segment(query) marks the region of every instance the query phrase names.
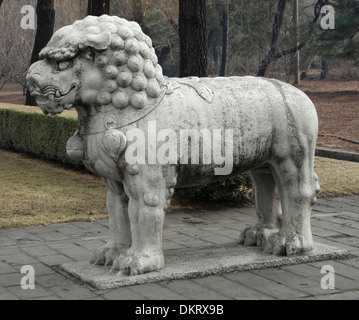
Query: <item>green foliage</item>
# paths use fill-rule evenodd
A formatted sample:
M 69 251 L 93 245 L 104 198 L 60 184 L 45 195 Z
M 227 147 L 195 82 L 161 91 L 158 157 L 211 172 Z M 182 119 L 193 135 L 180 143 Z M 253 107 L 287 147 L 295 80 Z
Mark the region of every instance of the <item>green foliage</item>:
M 224 181 L 217 182 L 202 186 L 180 189 L 176 190 L 176 199 L 180 199 L 184 203 L 218 203 L 222 202 L 237 203 L 245 203 L 249 201 L 249 193 L 252 188 L 252 183 L 248 173 L 245 173 L 240 175 L 230 178 Z
M 318 30 L 318 37 L 321 54 L 326 57 L 352 59 L 358 62 L 359 40 L 359 0 L 337 0 L 332 3 L 335 10 L 335 30 Z
M 77 121 L 74 119 L 70 119 L 63 117 L 56 117 L 46 116 L 36 113 L 28 113 L 5 109 L 0 109 L 0 147 L 5 149 L 14 150 L 20 152 L 28 153 L 46 160 L 51 160 L 78 167 L 83 165 L 79 162 L 73 162 L 69 160 L 66 154 L 66 144 L 68 140 L 74 133 L 77 127 Z

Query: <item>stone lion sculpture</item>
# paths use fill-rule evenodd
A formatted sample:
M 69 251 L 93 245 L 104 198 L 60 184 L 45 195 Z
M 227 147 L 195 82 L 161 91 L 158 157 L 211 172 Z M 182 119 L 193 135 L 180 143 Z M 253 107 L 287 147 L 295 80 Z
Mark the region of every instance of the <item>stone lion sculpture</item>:
M 161 269 L 164 265 L 162 238 L 165 214 L 176 187 L 186 187 L 210 183 L 247 171 L 253 181 L 256 211 L 259 219 L 256 224 L 243 230 L 238 241 L 246 246 L 260 246 L 267 254 L 290 255 L 311 251 L 313 243 L 310 222 L 311 209 L 319 189 L 318 178 L 314 172 L 314 157 L 318 126 L 317 114 L 312 102 L 304 93 L 290 85 L 271 79 L 250 77 L 186 78 L 167 78 L 163 76 L 150 38 L 144 34 L 138 24 L 121 18 L 104 15 L 100 17 L 89 16 L 57 31 L 40 55 L 41 60 L 30 67 L 27 77 L 28 88 L 45 114 L 56 115 L 75 106 L 78 113 L 78 129 L 67 145 L 67 153 L 71 159 L 81 159 L 89 170 L 102 177 L 108 189 L 107 202 L 111 241 L 94 254 L 92 264 L 112 266 L 112 270 L 125 274 L 136 275 Z M 226 135 L 225 139 L 219 139 L 218 132 Z M 188 142 L 187 150 L 179 142 Z M 203 151 L 199 156 L 193 146 Z M 214 161 L 215 154 L 224 161 Z M 162 137 L 155 136 L 162 130 Z

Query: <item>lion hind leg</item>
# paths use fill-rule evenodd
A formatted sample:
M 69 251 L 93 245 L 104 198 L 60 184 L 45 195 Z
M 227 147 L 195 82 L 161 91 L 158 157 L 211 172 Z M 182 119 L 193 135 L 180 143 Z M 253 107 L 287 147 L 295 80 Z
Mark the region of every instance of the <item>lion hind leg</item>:
M 264 251 L 269 253 L 283 255 L 290 255 L 310 251 L 313 246 L 313 241 L 310 223 L 310 217 L 313 203 L 315 202 L 316 196 L 319 191 L 319 187 L 318 178 L 314 172 L 313 167 L 314 157 L 304 157 L 303 163 L 299 166 L 293 159 L 289 158 L 281 163 L 274 165 L 276 173 L 275 178 L 279 187 L 280 194 L 283 212 L 282 226 L 279 232 L 271 236 L 267 242 Z
M 242 231 L 238 242 L 247 246 L 258 246 L 263 247 L 268 237 L 272 234 L 278 232 L 281 225 L 282 214 L 281 210 L 281 206 L 278 189 L 271 170 L 268 166 L 266 166 L 249 171 L 249 173 L 253 183 L 253 187 L 256 213 L 258 218 L 257 222 L 252 226 L 247 228 Z

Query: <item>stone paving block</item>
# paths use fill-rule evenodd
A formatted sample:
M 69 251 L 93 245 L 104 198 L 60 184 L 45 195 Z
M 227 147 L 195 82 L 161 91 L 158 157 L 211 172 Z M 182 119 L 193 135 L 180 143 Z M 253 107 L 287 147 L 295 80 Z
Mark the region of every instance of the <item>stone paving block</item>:
M 10 238 L 5 235 L 0 233 L 0 248 L 3 247 L 7 246 L 16 245 L 17 242 L 13 239 Z
M 252 271 L 254 273 L 276 282 L 283 284 L 294 289 L 314 296 L 314 295 L 323 294 L 323 290 L 320 285 L 320 281 L 321 277 L 320 276 L 318 280 L 314 280 L 305 276 L 298 275 L 294 273 L 285 270 L 281 268 L 277 269 L 271 269 L 268 269 Z
M 9 292 L 5 292 L 7 293 L 0 294 L 0 301 L 8 301 L 21 300 L 13 294 Z
M 251 289 L 240 284 L 229 280 L 222 276 L 212 276 L 206 278 L 200 279 L 196 279 L 192 280 L 203 286 L 209 288 L 218 293 L 227 297 L 227 299 L 244 300 L 256 300 L 260 299 L 267 300 L 272 300 L 273 298 L 263 293 L 253 289 Z
M 176 228 L 176 230 L 164 230 L 163 239 L 166 240 L 168 239 L 173 240 L 177 238 L 181 238 L 184 237 L 184 234 L 181 232 L 183 228 Z
M 123 288 L 119 288 L 112 290 L 109 292 L 103 295 L 103 298 L 107 300 L 142 300 L 146 299 L 143 295 L 137 292 L 135 292 L 129 288 L 127 287 Z
M 172 281 L 168 283 L 161 283 L 161 285 L 176 292 L 182 296 L 186 297 L 187 299 L 196 300 L 224 300 L 228 299 L 228 296 L 224 295 L 204 286 L 203 286 L 192 280 L 175 280 L 177 281 Z
M 182 229 L 180 232 L 181 234 L 192 237 L 196 238 L 205 237 L 211 236 L 212 233 L 205 230 L 201 230 L 200 228 L 189 228 L 185 229 Z
M 320 273 L 321 268 L 326 265 L 331 265 L 332 261 L 325 261 L 314 264 L 316 265 L 306 264 L 300 267 L 298 265 L 297 268 L 290 268 L 286 269 L 292 272 L 307 278 L 307 279 L 311 279 L 315 280 L 320 290 L 317 294 L 321 295 L 325 293 L 330 290 L 325 290 L 321 288 L 320 281 L 326 275 Z M 336 292 L 339 290 L 351 290 L 355 289 L 359 287 L 359 283 L 357 282 L 342 276 L 338 274 L 335 274 L 335 289 L 329 291 L 332 292 Z
M 56 273 L 56 271 L 47 266 L 42 263 L 38 262 L 40 263 L 32 264 L 33 268 L 34 267 L 36 277 L 37 276 L 44 275 L 48 275 Z M 20 269 L 18 265 L 18 270 L 20 273 Z
M 2 256 L 2 259 L 6 262 L 10 264 L 23 265 L 29 265 L 33 264 L 38 263 L 38 260 L 35 259 L 28 255 L 24 253 L 17 253 L 19 254 L 14 254 Z
M 339 245 L 337 245 L 341 247 L 344 245 L 352 246 L 354 248 L 359 248 L 359 238 L 353 236 L 349 236 L 347 237 L 329 237 L 329 239 L 335 239 L 333 240 L 339 243 Z
M 314 297 L 306 298 L 301 299 L 304 300 L 359 300 L 359 292 L 358 290 L 354 290 L 354 291 L 340 293 L 336 293 L 332 294 L 330 293 L 323 295 L 319 295 Z
M 335 236 L 344 235 L 340 233 L 332 230 L 323 229 L 323 228 L 312 225 L 311 228 L 313 236 L 314 235 L 324 237 Z
M 54 255 L 39 257 L 38 260 L 40 261 L 44 264 L 51 267 L 52 266 L 60 265 L 64 263 L 67 263 L 72 262 L 74 261 L 70 258 L 60 254 L 56 254 L 58 255 Z
M 312 225 L 317 227 L 326 229 L 330 230 L 349 235 L 356 237 L 359 236 L 359 233 L 357 229 L 349 227 L 335 223 L 323 220 L 317 219 L 313 219 L 311 223 L 312 223 Z
M 30 300 L 35 300 L 50 301 L 62 300 L 62 299 L 55 295 L 50 295 L 45 297 L 35 298 L 34 298 Z
M 94 240 L 79 240 L 74 242 L 75 244 L 92 252 L 93 252 L 99 248 L 106 244 L 106 242 L 101 240 L 96 239 Z
M 328 199 L 318 199 L 318 204 L 322 204 L 320 205 L 331 207 L 336 209 L 336 210 L 340 209 L 342 211 L 348 211 L 352 212 L 359 213 L 359 207 L 357 206 L 351 205 L 346 203 L 340 202 L 334 200 Z
M 46 245 L 36 245 L 34 246 L 26 247 L 22 247 L 22 251 L 31 256 L 36 257 L 42 256 L 51 255 L 57 254 L 57 252 Z
M 351 259 L 342 260 L 341 263 L 352 266 L 358 269 L 358 273 L 359 271 L 359 257 L 355 257 Z
M 92 301 L 101 300 L 106 300 L 102 297 L 96 296 L 95 297 L 87 298 L 82 300 L 88 301 L 88 300 Z
M 109 232 L 108 223 L 107 224 L 107 225 L 100 222 L 96 222 L 82 222 L 81 227 L 82 228 L 89 233 L 94 234 L 92 235 L 98 234 L 96 235 L 107 233 Z
M 287 299 L 304 297 L 309 294 L 302 292 L 290 287 L 285 285 L 258 275 L 251 272 L 239 272 L 225 275 L 223 276 L 229 280 L 237 282 L 245 286 L 259 291 L 267 295 L 277 299 Z
M 4 256 L 8 255 L 17 254 L 22 252 L 16 245 L 12 245 L 10 246 L 0 246 L 0 253 L 1 251 L 0 259 L 3 260 Z
M 328 261 L 325 263 L 333 267 L 336 275 L 341 275 L 345 277 L 353 280 L 357 282 L 358 282 L 357 285 L 359 289 L 359 269 L 348 265 L 344 263 L 342 262 L 344 261 Z M 323 265 L 323 263 L 310 263 L 309 265 L 316 267 L 320 269 Z
M 71 285 L 74 283 L 73 282 L 69 280 L 64 276 L 58 273 L 54 273 L 56 274 L 44 275 L 36 276 L 35 281 L 35 283 L 40 285 L 45 288 L 49 288 L 57 286 Z
M 357 248 L 352 246 L 344 243 L 338 242 L 338 238 L 327 238 L 319 236 L 314 236 L 313 239 L 314 239 L 314 243 L 321 243 L 336 247 L 347 250 L 350 254 L 351 253 L 356 249 L 359 249 Z
M 336 198 L 331 198 L 331 200 L 339 203 L 346 204 L 352 206 L 359 207 L 359 203 L 358 201 L 351 198 L 343 197 L 337 198 L 339 197 L 334 197 Z
M 74 245 L 74 246 L 69 247 L 61 249 L 58 249 L 58 251 L 62 254 L 71 258 L 75 261 L 79 261 L 90 260 L 93 254 L 93 253 L 86 249 L 79 246 Z
M 356 229 L 359 237 L 359 220 L 357 221 L 356 221 L 351 217 L 348 216 L 343 213 L 342 214 L 335 216 L 329 217 L 325 217 L 325 220 L 331 222 L 336 223 L 340 225 Z M 358 216 L 359 218 L 359 215 Z
M 172 241 L 174 242 L 183 246 L 183 247 L 190 248 L 200 247 L 213 245 L 213 243 L 205 241 L 200 239 L 196 239 L 192 237 L 186 236 L 182 236 L 184 237 L 172 239 L 174 240 Z
M 169 250 L 182 249 L 186 247 L 181 244 L 168 240 L 163 243 L 163 250 L 165 251 Z
M 82 226 L 81 228 L 81 224 L 75 225 L 74 224 L 70 222 L 71 223 L 63 223 L 53 224 L 52 223 L 51 228 L 65 234 L 72 235 L 87 234 L 88 232 Z
M 96 222 L 101 225 L 107 228 L 109 228 L 109 220 L 107 219 L 99 219 L 101 220 L 97 220 Z
M 38 235 L 40 236 L 42 240 L 53 242 L 51 241 L 64 240 L 71 239 L 72 237 L 57 230 L 49 227 L 48 232 L 44 232 Z
M 51 292 L 40 286 L 35 284 L 35 289 L 33 290 L 25 290 L 20 287 L 22 286 L 16 286 L 10 287 L 9 286 L 8 291 L 18 297 L 22 300 L 27 299 L 31 299 L 45 297 L 51 295 Z
M 229 228 L 220 228 L 222 229 L 214 230 L 213 233 L 216 234 L 221 235 L 229 238 L 233 240 L 238 240 L 240 235 L 240 232 L 238 230 L 234 230 Z
M 234 239 L 223 235 L 219 235 L 213 234 L 213 235 L 205 237 L 201 237 L 201 240 L 214 244 L 219 244 L 217 245 L 223 244 L 227 244 L 233 242 Z
M 248 215 L 254 218 L 256 217 L 256 213 L 254 208 L 252 205 L 251 207 L 233 208 L 234 211 L 238 211 L 239 213 Z
M 28 233 L 25 228 L 18 228 L 16 229 L 12 229 L 2 230 L 1 232 L 6 236 L 14 240 L 18 241 L 22 239 L 40 240 L 41 239 L 36 236 L 38 235 L 30 234 Z
M 49 289 L 50 290 L 54 293 L 61 298 L 65 300 L 80 300 L 89 298 L 97 296 L 94 293 L 84 286 L 83 286 L 76 284 L 72 284 L 70 285 L 66 285 L 56 286 Z
M 316 203 L 313 207 L 312 211 L 314 214 L 323 213 L 323 214 L 330 213 L 338 213 L 344 210 L 340 209 L 342 208 L 330 207 Z
M 5 288 L 12 286 L 19 286 L 21 282 L 21 280 L 24 275 L 19 272 L 14 272 L 16 273 L 5 274 L 1 274 L 0 277 L 0 286 L 7 287 Z
M 5 262 L 0 262 L 0 274 L 4 274 L 17 272 L 16 271 L 16 269 L 12 267 L 12 266 Z
M 145 297 L 145 299 L 154 300 L 186 300 L 187 298 L 176 291 L 174 291 L 168 288 L 166 284 L 162 283 L 156 284 L 158 283 L 154 283 L 150 284 L 147 284 L 130 287 L 132 291 L 141 295 Z
M 7 289 L 4 287 L 0 285 L 0 296 L 5 293 L 8 293 Z

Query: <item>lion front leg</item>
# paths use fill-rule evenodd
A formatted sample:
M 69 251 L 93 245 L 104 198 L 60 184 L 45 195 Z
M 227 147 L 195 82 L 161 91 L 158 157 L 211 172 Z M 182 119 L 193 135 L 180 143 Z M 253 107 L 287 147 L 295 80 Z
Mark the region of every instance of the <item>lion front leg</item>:
M 124 187 L 129 199 L 128 212 L 130 221 L 132 242 L 131 247 L 126 253 L 125 257 L 120 257 L 117 270 L 125 274 L 137 275 L 162 269 L 164 266 L 164 258 L 162 248 L 162 238 L 165 215 L 165 213 L 170 204 L 170 200 L 174 192 L 174 187 L 176 183 L 175 170 L 167 170 L 161 166 L 132 166 L 125 175 Z
M 107 206 L 109 217 L 109 225 L 111 237 L 110 241 L 105 245 L 99 248 L 95 253 L 91 260 L 91 264 L 109 266 L 113 265 L 115 261 L 129 249 L 131 245 L 131 237 L 130 224 L 128 214 L 128 199 L 124 191 L 123 185 L 121 183 L 112 181 L 107 179 L 103 179 L 108 189 L 107 202 Z

